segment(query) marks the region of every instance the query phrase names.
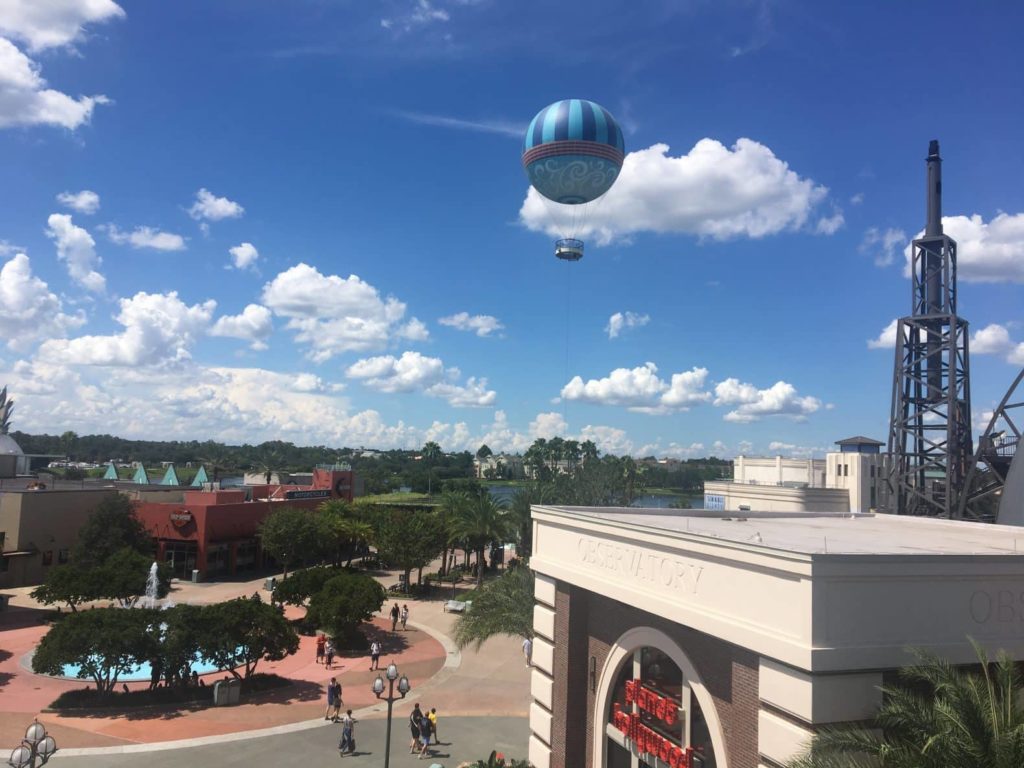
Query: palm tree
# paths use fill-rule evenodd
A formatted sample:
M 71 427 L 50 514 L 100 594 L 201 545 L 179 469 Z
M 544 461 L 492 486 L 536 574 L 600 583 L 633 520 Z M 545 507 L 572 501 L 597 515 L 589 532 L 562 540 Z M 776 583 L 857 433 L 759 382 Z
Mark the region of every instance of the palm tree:
M 791 762 L 790 768 L 859 768 L 870 765 L 879 768 L 1013 768 L 1024 765 L 1024 679 L 1019 668 L 1004 650 L 1000 652 L 996 661 L 990 663 L 984 650 L 972 640 L 981 668 L 959 668 L 929 652 L 914 650 L 918 663 L 899 671 L 899 684 L 882 687 L 884 703 L 874 718 L 871 730 L 861 727 L 837 728 L 818 732 L 807 753 Z
M 369 543 L 373 536 L 373 529 L 370 524 L 355 517 L 352 507 L 346 500 L 335 499 L 323 503 L 317 508 L 323 528 L 323 535 L 329 538 L 333 546 L 333 559 L 335 566 L 339 565 L 343 551 L 347 550 L 348 554 L 346 566 L 350 566 L 357 549 Z
M 477 558 L 477 589 L 482 586 L 485 563 L 484 558 L 484 549 L 489 542 L 506 539 L 510 533 L 511 521 L 504 501 L 497 502 L 485 489 L 455 518 L 451 527 L 455 538 L 466 540 L 476 553 Z
M 447 565 L 448 553 L 450 544 L 454 548 L 452 529 L 453 522 L 459 519 L 463 514 L 464 510 L 470 506 L 471 500 L 469 494 L 464 491 L 446 490 L 442 495 L 439 510 L 441 525 L 444 535 L 444 547 L 440 572 L 443 576 L 447 571 Z
M 520 566 L 509 570 L 490 583 L 474 597 L 472 610 L 460 615 L 455 626 L 455 641 L 460 649 L 472 644 L 478 650 L 485 641 L 494 636 L 503 634 L 515 637 L 533 637 L 534 574 L 528 567 Z
M 532 553 L 532 529 L 531 508 L 532 504 L 541 504 L 546 503 L 550 487 L 539 483 L 534 483 L 518 491 L 513 495 L 509 509 L 511 522 L 517 535 L 517 554 L 522 558 L 528 559 Z

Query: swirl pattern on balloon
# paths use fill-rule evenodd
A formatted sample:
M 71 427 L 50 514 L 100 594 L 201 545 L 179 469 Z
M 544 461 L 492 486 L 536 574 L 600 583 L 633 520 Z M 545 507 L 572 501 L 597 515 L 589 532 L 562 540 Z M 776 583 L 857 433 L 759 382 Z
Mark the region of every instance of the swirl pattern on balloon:
M 574 155 L 545 158 L 526 167 L 526 171 L 532 186 L 545 197 L 555 202 L 572 205 L 587 203 L 598 198 L 609 190 L 615 181 L 620 170 L 619 165 L 598 157 Z

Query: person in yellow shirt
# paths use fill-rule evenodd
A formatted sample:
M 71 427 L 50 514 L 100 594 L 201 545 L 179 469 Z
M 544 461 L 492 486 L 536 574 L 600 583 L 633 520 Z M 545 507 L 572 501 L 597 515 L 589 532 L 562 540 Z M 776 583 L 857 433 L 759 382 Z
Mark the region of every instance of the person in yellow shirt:
M 427 716 L 431 725 L 431 735 L 433 736 L 435 745 L 440 743 L 437 734 L 437 724 L 438 716 L 437 718 L 436 708 L 432 708 Z

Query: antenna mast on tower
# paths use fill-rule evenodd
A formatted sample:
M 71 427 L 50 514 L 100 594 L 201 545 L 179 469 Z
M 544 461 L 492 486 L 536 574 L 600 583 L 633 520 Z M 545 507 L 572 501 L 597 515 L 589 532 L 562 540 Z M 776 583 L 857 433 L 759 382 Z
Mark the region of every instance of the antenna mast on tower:
M 941 160 L 938 140 L 931 140 L 927 160 L 927 220 L 924 235 L 912 242 L 912 315 L 898 320 L 895 355 L 890 435 L 889 512 L 909 515 L 951 517 L 956 513 L 973 452 L 971 429 L 968 342 L 968 323 L 957 315 L 956 242 L 943 233 L 941 213 Z

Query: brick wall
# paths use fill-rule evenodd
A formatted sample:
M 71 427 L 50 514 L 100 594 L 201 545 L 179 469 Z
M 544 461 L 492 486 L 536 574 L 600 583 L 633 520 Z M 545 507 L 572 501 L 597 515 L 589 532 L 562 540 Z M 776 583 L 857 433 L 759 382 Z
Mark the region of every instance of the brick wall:
M 579 755 L 586 755 L 585 766 L 593 765 L 592 743 L 594 723 L 587 717 L 595 705 L 596 694 L 590 691 L 588 676 L 589 658 L 594 655 L 599 677 L 613 643 L 626 631 L 636 626 L 650 626 L 672 637 L 693 664 L 712 698 L 721 724 L 729 768 L 758 768 L 758 658 L 756 654 L 685 626 L 679 625 L 602 596 L 559 582 L 556 594 L 553 719 L 551 768 L 580 768 Z M 603 729 L 604 722 L 595 725 Z M 567 760 L 566 755 L 578 757 Z

